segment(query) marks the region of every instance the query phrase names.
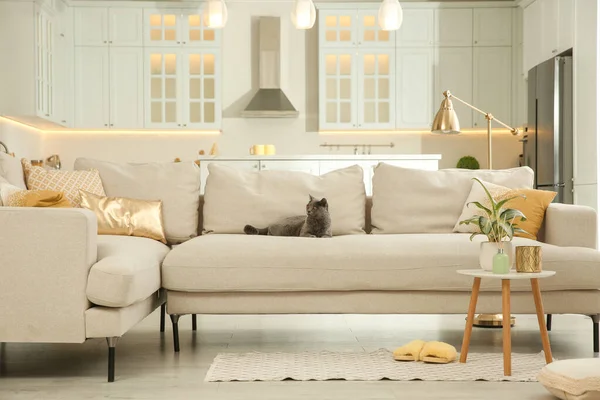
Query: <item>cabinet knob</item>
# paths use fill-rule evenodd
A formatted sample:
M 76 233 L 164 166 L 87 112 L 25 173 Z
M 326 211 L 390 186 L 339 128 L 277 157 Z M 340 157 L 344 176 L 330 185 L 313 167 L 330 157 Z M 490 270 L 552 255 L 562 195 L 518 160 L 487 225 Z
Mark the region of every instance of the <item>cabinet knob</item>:
M 557 53 L 557 49 L 553 49 L 552 52 L 553 54 Z
M 177 41 L 177 44 L 181 44 L 180 41 Z
M 478 126 L 478 125 L 475 121 L 474 126 Z
M 186 42 L 184 41 L 181 43 L 186 44 Z
M 61 122 L 66 124 L 68 122 L 65 120 L 61 120 Z
M 181 127 L 181 124 L 179 124 L 177 125 Z
M 107 42 L 108 41 L 104 41 L 105 45 Z
M 112 42 L 114 41 L 109 41 L 110 44 L 114 43 Z
M 107 125 L 109 124 L 104 124 L 105 127 L 109 126 Z
M 115 126 L 113 125 L 115 124 L 110 124 L 111 127 Z
M 184 127 L 187 127 L 187 124 L 183 124 Z
M 49 114 L 45 114 L 46 117 L 49 117 L 51 115 Z
M 258 167 L 257 163 L 256 165 L 255 163 L 253 166 L 254 169 L 257 169 Z

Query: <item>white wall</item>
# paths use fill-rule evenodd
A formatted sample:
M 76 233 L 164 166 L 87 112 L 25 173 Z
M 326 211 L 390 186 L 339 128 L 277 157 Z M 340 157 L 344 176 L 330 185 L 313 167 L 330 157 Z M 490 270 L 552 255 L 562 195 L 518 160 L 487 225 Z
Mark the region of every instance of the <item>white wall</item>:
M 592 206 L 598 210 L 598 187 L 597 183 L 598 169 L 597 159 L 598 155 L 598 103 L 597 98 L 598 92 L 598 6 L 596 0 L 577 0 L 575 16 L 575 40 L 573 52 L 574 84 L 574 151 L 575 203 Z
M 9 152 L 14 153 L 16 157 L 20 158 L 37 159 L 41 159 L 44 154 L 43 149 L 43 143 L 44 135 L 37 129 L 28 127 L 24 125 L 13 122 L 4 118 L 0 118 L 0 141 L 4 143 L 8 148 Z
M 42 153 L 46 157 L 55 153 L 59 154 L 65 167 L 70 169 L 75 158 L 84 156 L 123 162 L 170 161 L 177 157 L 190 160 L 196 157 L 201 148 L 208 154 L 213 142 L 218 142 L 221 155 L 234 156 L 247 155 L 251 144 L 274 144 L 279 155 L 328 153 L 330 151 L 318 146 L 322 143 L 379 144 L 394 142 L 394 149 L 378 149 L 372 153 L 442 153 L 441 167 L 453 167 L 461 156 L 472 155 L 479 159 L 482 166 L 487 166 L 486 135 L 469 133 L 448 138 L 427 133 L 415 134 L 404 133 L 391 135 L 374 134 L 370 135 L 318 135 L 318 42 L 317 27 L 307 31 L 296 30 L 290 22 L 291 2 L 285 1 L 278 2 L 268 1 L 228 2 L 229 19 L 223 35 L 223 133 L 218 136 L 209 136 L 171 133 L 159 134 L 84 133 L 49 133 L 44 136 Z M 240 118 L 240 114 L 258 88 L 257 23 L 260 16 L 281 16 L 282 42 L 282 87 L 292 103 L 301 113 L 296 119 L 258 119 Z M 495 169 L 517 166 L 521 147 L 516 138 L 500 133 L 494 140 Z M 352 153 L 352 149 L 344 149 L 333 153 Z

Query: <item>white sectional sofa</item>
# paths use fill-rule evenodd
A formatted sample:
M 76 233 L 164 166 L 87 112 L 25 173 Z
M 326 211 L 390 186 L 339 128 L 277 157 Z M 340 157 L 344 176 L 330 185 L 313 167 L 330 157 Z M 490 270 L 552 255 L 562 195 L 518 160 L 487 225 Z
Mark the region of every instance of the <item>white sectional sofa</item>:
M 82 342 L 89 338 L 107 338 L 109 346 L 109 381 L 114 380 L 114 353 L 117 339 L 165 302 L 173 324 L 175 350 L 179 352 L 178 321 L 183 314 L 403 313 L 464 314 L 468 308 L 471 280 L 455 273 L 457 269 L 478 268 L 479 242 L 470 242 L 468 234 L 453 233 L 449 223 L 457 219 L 468 194 L 473 175 L 510 186 L 514 172 L 449 171 L 423 179 L 421 171 L 401 169 L 403 179 L 389 178 L 377 167 L 372 201 L 365 196 L 362 171 L 351 168 L 316 177 L 301 173 L 280 171 L 246 172 L 215 166 L 208 179 L 205 196 L 199 196 L 198 170 L 192 163 L 125 165 L 78 159 L 76 168 L 98 168 L 107 195 L 163 200 L 166 233 L 173 247 L 146 238 L 98 235 L 94 213 L 80 209 L 48 209 L 0 207 L 0 290 L 0 342 Z M 543 247 L 544 268 L 558 271 L 555 277 L 542 280 L 544 306 L 547 313 L 575 313 L 591 316 L 595 330 L 594 349 L 598 351 L 598 326 L 600 311 L 600 252 L 596 251 L 596 212 L 589 207 L 553 204 L 548 209 L 539 241 L 515 237 L 515 245 L 537 243 Z M 308 194 L 328 197 L 335 236 L 330 239 L 248 236 L 241 234 L 244 223 L 261 224 L 291 213 L 303 213 Z M 492 282 L 483 281 L 477 312 L 497 313 L 501 303 L 499 288 Z M 511 310 L 516 313 L 535 313 L 532 296 L 521 283 L 514 283 Z M 514 187 L 530 186 L 529 171 L 520 169 L 514 177 Z M 431 208 L 430 216 L 422 212 Z

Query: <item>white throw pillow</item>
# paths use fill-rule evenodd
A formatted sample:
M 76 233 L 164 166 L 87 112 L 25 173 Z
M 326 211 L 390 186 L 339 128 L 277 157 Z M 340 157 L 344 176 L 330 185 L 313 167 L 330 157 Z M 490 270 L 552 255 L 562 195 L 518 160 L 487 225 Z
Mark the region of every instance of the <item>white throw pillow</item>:
M 83 158 L 78 158 L 75 162 L 75 170 L 98 169 L 107 197 L 124 197 L 143 200 L 163 200 L 163 219 L 166 237 L 169 243 L 180 243 L 197 236 L 198 224 L 198 214 L 200 187 L 200 170 L 193 162 L 169 163 L 157 163 L 135 164 L 115 163 Z
M 332 235 L 359 234 L 364 232 L 366 195 L 362 168 L 358 165 L 330 172 L 321 176 L 316 176 L 301 172 L 287 171 L 247 171 L 211 162 L 208 166 L 209 173 L 206 184 L 204 199 L 203 215 L 204 231 L 208 233 L 243 233 L 243 228 L 247 224 L 262 228 L 283 218 L 306 214 L 306 205 L 311 195 L 317 198 L 327 198 L 332 221 Z
M 14 157 L 3 152 L 0 152 L 0 176 L 4 177 L 9 183 L 21 189 L 26 190 L 27 188 L 25 181 L 22 164 L 20 160 Z
M 422 233 L 451 233 L 461 213 L 472 186 L 472 178 L 476 177 L 482 180 L 511 188 L 533 188 L 533 171 L 528 166 L 503 170 L 477 170 L 449 169 L 433 171 L 403 168 L 381 163 L 375 168 L 373 180 L 373 205 L 371 213 L 372 233 L 377 234 Z

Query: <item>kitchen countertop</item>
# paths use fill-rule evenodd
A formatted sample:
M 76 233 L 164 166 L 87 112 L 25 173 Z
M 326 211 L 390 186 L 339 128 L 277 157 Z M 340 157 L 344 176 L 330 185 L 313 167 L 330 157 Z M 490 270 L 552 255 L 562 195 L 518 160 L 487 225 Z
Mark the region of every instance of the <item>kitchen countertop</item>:
M 229 160 L 233 161 L 238 160 L 315 160 L 439 160 L 442 158 L 441 154 L 395 154 L 391 155 L 387 154 L 355 155 L 350 154 L 346 155 L 333 154 L 318 154 L 314 155 L 251 155 L 238 157 L 222 156 L 199 156 L 198 160 L 202 161 L 217 160 Z

